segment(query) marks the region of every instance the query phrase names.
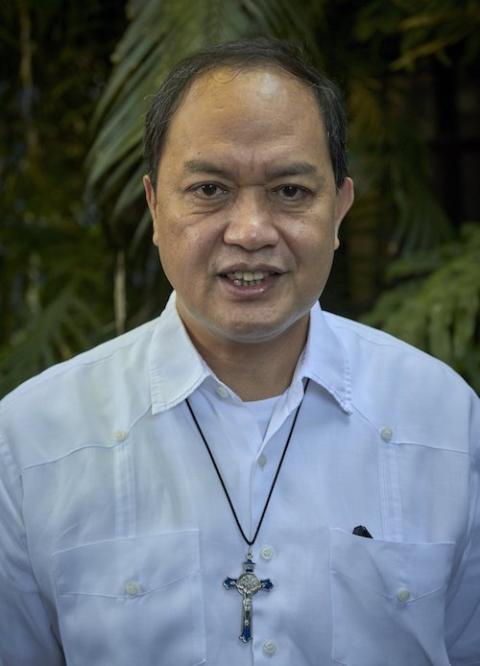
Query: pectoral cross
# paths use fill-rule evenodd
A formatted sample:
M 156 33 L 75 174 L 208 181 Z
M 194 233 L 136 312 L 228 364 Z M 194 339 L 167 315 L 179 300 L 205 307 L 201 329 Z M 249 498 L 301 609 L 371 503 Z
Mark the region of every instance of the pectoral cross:
M 273 587 L 271 579 L 259 580 L 254 573 L 255 564 L 252 560 L 252 554 L 249 552 L 243 566 L 244 572 L 236 579 L 228 577 L 224 580 L 223 584 L 226 589 L 236 589 L 239 593 L 243 595 L 242 606 L 242 617 L 241 632 L 239 639 L 245 643 L 249 642 L 252 638 L 252 597 L 260 590 L 270 591 Z

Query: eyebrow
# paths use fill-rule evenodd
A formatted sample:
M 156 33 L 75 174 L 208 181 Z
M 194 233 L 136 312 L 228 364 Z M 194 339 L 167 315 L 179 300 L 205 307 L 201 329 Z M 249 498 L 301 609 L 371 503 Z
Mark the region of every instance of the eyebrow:
M 310 163 L 306 162 L 293 162 L 279 167 L 275 167 L 267 171 L 269 177 L 273 179 L 299 175 L 317 175 L 318 172 L 316 167 Z
M 274 179 L 299 175 L 318 175 L 317 167 L 308 162 L 293 162 L 288 164 L 280 166 L 267 170 L 267 178 Z M 213 163 L 203 160 L 192 159 L 185 162 L 184 166 L 186 170 L 192 173 L 202 172 L 225 177 L 231 177 L 231 172 Z
M 192 173 L 205 172 L 216 175 L 221 176 L 230 176 L 228 170 L 227 170 L 207 161 L 192 159 L 194 160 L 189 160 L 184 164 L 184 168 L 188 171 Z

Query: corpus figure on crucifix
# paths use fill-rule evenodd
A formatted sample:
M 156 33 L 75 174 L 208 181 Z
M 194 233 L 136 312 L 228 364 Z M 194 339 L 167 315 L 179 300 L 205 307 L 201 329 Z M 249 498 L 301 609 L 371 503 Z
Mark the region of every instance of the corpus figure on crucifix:
M 227 577 L 223 584 L 226 589 L 231 589 L 235 588 L 243 597 L 242 621 L 241 626 L 241 633 L 239 637 L 242 642 L 246 643 L 252 639 L 252 597 L 260 590 L 269 591 L 274 587 L 270 579 L 259 580 L 253 572 L 256 564 L 253 562 L 249 553 L 246 560 L 243 564 L 244 572 L 236 579 Z

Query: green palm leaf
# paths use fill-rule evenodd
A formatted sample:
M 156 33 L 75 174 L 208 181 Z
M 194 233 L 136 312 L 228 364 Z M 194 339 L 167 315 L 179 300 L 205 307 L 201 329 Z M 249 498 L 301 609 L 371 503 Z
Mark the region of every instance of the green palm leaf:
M 392 278 L 404 277 L 403 281 L 383 294 L 372 311 L 363 318 L 365 323 L 380 327 L 412 344 L 425 350 L 457 368 L 476 389 L 480 390 L 480 355 L 479 351 L 480 311 L 480 224 L 464 225 L 460 238 L 433 251 L 393 264 L 390 274 Z M 425 276 L 418 278 L 423 269 Z M 415 277 L 404 280 L 409 274 Z
M 203 46 L 249 35 L 274 34 L 314 44 L 313 33 L 308 20 L 308 12 L 301 12 L 286 0 L 238 1 L 231 0 L 194 3 L 189 0 L 179 0 L 161 3 L 155 0 L 129 2 L 128 13 L 131 22 L 112 58 L 115 64 L 111 79 L 97 108 L 93 124 L 97 132 L 88 160 L 89 169 L 88 186 L 99 189 L 102 197 L 116 199 L 113 215 L 119 217 L 142 196 L 140 176 L 142 171 L 141 147 L 144 118 L 151 97 L 158 88 L 167 73 L 175 63 Z
M 33 317 L 29 325 L 14 337 L 9 345 L 3 348 L 0 357 L 0 395 L 3 395 L 28 378 L 56 362 L 68 359 L 80 350 L 86 349 L 98 340 L 102 325 L 88 304 L 78 294 L 74 282 L 68 286 L 53 300 Z M 92 331 L 96 332 L 93 336 Z

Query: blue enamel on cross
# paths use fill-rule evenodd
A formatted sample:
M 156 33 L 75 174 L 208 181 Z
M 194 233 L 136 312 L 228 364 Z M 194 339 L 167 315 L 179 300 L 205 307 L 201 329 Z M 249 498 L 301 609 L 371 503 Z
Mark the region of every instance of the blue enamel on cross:
M 236 579 L 228 577 L 224 580 L 223 584 L 226 589 L 236 589 L 239 593 L 243 595 L 243 601 L 241 633 L 239 639 L 245 643 L 249 642 L 252 638 L 252 597 L 260 590 L 270 591 L 273 587 L 271 579 L 259 580 L 253 572 L 256 564 L 252 561 L 250 552 L 248 552 L 246 561 L 242 564 L 244 572 Z

